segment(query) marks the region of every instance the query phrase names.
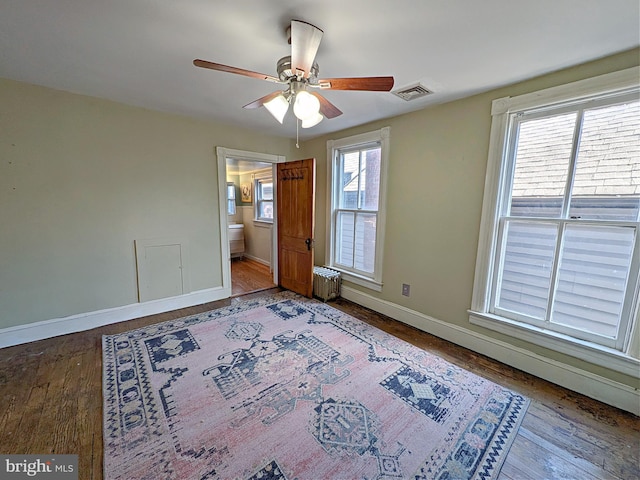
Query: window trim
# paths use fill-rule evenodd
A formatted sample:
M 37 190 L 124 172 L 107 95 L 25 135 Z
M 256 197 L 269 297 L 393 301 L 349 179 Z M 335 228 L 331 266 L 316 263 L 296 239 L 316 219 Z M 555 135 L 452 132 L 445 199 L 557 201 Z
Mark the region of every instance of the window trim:
M 237 214 L 236 198 L 235 191 L 235 184 L 232 182 L 227 182 L 227 214 L 232 216 Z M 231 212 L 229 206 L 233 205 L 233 212 Z M 233 192 L 232 196 L 229 195 L 230 192 Z
M 350 282 L 378 292 L 382 291 L 383 284 L 382 276 L 386 215 L 387 181 L 389 150 L 390 127 L 385 127 L 374 131 L 334 140 L 327 141 L 327 221 L 326 225 L 327 239 L 325 251 L 325 263 L 328 267 L 342 272 L 343 279 Z M 340 266 L 335 265 L 333 261 L 336 237 L 336 233 L 334 227 L 336 220 L 338 208 L 338 190 L 334 184 L 333 173 L 337 171 L 338 151 L 350 148 L 358 149 L 363 146 L 380 142 L 381 152 L 380 181 L 379 201 L 377 213 L 376 236 L 376 250 L 373 275 L 369 276 L 348 270 Z
M 556 351 L 635 377 L 640 379 L 640 359 L 635 357 L 640 354 L 633 351 L 633 345 L 637 345 L 640 332 L 640 296 L 636 285 L 626 337 L 621 350 L 617 350 L 504 318 L 489 313 L 491 303 L 492 283 L 496 266 L 496 250 L 498 243 L 498 224 L 501 212 L 502 192 L 506 181 L 510 162 L 504 162 L 511 141 L 509 125 L 512 115 L 525 110 L 541 109 L 561 103 L 584 101 L 594 95 L 621 94 L 635 90 L 639 87 L 640 66 L 513 97 L 505 97 L 494 100 L 491 109 L 492 119 L 488 157 L 471 306 L 468 311 L 470 323 L 502 333 Z
M 254 174 L 253 179 L 254 201 L 254 223 L 261 223 L 270 225 L 273 224 L 273 220 L 265 217 L 260 217 L 259 214 L 260 209 L 259 208 L 260 203 L 264 201 L 271 202 L 273 205 L 274 211 L 275 213 L 275 197 L 271 200 L 263 200 L 259 199 L 259 183 L 267 180 L 270 182 L 264 182 L 274 184 L 273 190 L 275 195 L 275 190 L 274 177 L 272 172 L 258 173 Z

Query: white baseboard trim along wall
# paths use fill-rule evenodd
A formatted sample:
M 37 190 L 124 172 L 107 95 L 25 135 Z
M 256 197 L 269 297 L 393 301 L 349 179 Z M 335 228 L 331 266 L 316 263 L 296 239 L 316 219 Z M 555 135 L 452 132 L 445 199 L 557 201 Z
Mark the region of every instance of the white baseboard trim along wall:
M 464 328 L 450 324 L 394 303 L 379 299 L 365 293 L 343 285 L 341 293 L 342 297 L 349 300 L 441 338 L 551 382 L 634 414 L 640 416 L 640 392 L 632 387 L 548 358 Z
M 258 257 L 245 253 L 244 252 L 244 257 L 266 266 L 269 267 L 271 267 L 271 265 L 268 261 Z
M 365 293 L 343 285 L 341 294 L 344 298 L 451 342 L 487 356 L 546 380 L 640 416 L 640 392 L 632 387 L 539 355 L 492 338 L 437 319 L 394 303 L 379 299 Z M 53 319 L 7 328 L 0 330 L 0 348 L 87 330 L 106 325 L 228 298 L 232 294 L 229 287 L 217 287 L 183 295 Z
M 0 330 L 0 348 L 21 344 L 52 337 L 88 330 L 106 325 L 201 304 L 231 297 L 231 289 L 227 287 L 216 287 L 182 295 L 96 311 L 6 328 Z

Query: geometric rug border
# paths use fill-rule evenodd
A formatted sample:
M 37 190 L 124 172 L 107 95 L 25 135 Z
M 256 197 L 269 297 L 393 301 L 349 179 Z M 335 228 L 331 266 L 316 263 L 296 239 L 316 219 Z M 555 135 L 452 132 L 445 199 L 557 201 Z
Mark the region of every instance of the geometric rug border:
M 490 447 L 484 455 L 485 459 L 483 463 L 488 462 L 487 457 L 492 456 L 490 465 L 481 472 L 477 472 L 473 479 L 483 480 L 489 478 L 497 478 L 506 459 L 512 445 L 517 437 L 517 433 L 528 410 L 531 400 L 520 395 L 515 398 L 520 401 L 516 415 L 503 419 L 502 424 L 509 423 L 508 427 L 505 426 L 511 434 L 505 439 L 503 434 L 500 440 L 494 438 L 494 443 L 498 442 L 502 445 Z M 496 448 L 500 448 L 500 455 L 496 457 L 493 451 Z

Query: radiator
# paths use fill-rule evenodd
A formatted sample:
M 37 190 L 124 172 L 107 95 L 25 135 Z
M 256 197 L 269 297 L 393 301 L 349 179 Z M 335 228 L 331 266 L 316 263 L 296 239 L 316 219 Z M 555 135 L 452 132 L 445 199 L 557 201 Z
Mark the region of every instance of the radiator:
M 341 280 L 341 276 L 340 272 L 326 268 L 316 266 L 313 270 L 313 294 L 326 302 L 339 296 L 340 296 Z

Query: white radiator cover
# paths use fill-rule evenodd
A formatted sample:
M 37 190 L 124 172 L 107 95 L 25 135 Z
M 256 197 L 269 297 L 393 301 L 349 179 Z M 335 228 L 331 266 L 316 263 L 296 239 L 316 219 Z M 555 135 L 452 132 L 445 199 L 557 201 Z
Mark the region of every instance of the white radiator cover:
M 325 302 L 340 296 L 341 282 L 341 276 L 340 272 L 328 268 L 315 266 L 313 270 L 313 294 L 321 299 Z

